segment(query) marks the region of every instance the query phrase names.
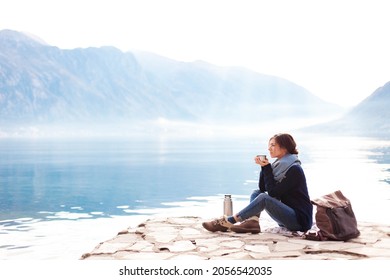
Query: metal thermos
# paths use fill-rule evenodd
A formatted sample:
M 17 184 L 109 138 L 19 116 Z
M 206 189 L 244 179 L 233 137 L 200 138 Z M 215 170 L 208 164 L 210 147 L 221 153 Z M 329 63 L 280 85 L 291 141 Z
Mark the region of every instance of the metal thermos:
M 224 211 L 224 215 L 231 216 L 233 215 L 233 208 L 231 196 L 230 194 L 226 194 L 224 198 L 224 208 L 223 206 Z

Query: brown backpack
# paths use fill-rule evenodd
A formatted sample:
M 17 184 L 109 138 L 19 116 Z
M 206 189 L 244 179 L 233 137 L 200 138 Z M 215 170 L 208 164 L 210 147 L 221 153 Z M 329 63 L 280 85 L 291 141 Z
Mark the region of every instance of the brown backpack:
M 336 240 L 345 241 L 359 236 L 360 232 L 357 227 L 357 221 L 351 205 L 350 200 L 345 197 L 340 190 L 334 192 L 315 199 L 311 201 L 317 208 L 315 216 L 316 225 L 319 230 L 316 234 L 317 240 Z M 306 236 L 310 239 L 314 239 L 307 235 Z

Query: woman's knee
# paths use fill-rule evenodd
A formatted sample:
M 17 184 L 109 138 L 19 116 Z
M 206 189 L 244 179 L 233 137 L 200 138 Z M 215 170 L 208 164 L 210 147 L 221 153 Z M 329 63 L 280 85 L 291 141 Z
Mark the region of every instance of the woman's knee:
M 257 202 L 258 202 L 265 200 L 269 200 L 267 199 L 271 197 L 266 193 L 260 193 L 256 196 L 255 200 L 256 198 Z
M 254 189 L 250 196 L 250 202 L 254 200 L 260 193 L 260 190 L 259 189 L 255 189 L 255 191 Z

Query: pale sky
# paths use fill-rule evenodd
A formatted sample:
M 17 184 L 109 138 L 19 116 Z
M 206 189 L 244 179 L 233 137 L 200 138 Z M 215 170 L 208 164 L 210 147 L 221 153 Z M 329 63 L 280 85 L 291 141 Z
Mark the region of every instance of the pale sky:
M 367 97 L 375 90 L 390 80 L 390 38 L 389 34 L 390 22 L 390 1 L 370 0 L 329 0 L 323 1 L 305 0 L 131 0 L 0 0 L 0 29 L 9 29 L 31 33 L 41 38 L 49 44 L 60 48 L 97 47 L 108 45 L 116 47 L 124 51 L 139 50 L 151 52 L 181 61 L 203 60 L 219 66 L 242 66 L 264 74 L 279 76 L 302 86 L 323 99 L 345 106 L 353 106 Z

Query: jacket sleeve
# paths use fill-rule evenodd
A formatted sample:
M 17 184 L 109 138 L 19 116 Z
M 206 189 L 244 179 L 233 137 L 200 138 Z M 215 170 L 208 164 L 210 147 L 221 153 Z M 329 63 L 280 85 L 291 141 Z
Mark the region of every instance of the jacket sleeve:
M 266 191 L 264 179 L 264 175 L 262 171 L 260 171 L 259 180 L 259 181 L 258 185 L 261 193 L 267 192 Z
M 262 167 L 262 171 L 264 178 L 264 186 L 269 195 L 276 198 L 279 198 L 283 196 L 283 194 L 287 193 L 296 186 L 297 178 L 299 178 L 300 174 L 298 166 L 293 166 L 288 170 L 284 179 L 280 182 L 276 182 L 274 178 L 271 165 L 270 164 Z

